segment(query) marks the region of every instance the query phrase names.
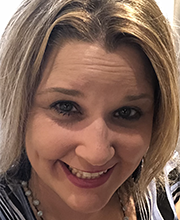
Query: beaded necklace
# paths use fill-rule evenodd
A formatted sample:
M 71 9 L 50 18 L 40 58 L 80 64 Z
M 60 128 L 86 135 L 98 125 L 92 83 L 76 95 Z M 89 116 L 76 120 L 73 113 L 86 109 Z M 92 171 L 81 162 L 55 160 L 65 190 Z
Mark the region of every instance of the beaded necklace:
M 24 188 L 25 196 L 28 196 L 26 197 L 30 198 L 30 200 L 33 206 L 36 211 L 36 216 L 42 220 L 44 220 L 43 215 L 43 211 L 38 208 L 40 204 L 40 201 L 39 200 L 34 198 L 33 195 L 32 191 L 29 189 L 28 182 L 22 181 L 21 186 L 22 184 L 23 190 Z M 126 208 L 123 204 L 122 200 L 121 199 L 119 200 L 123 214 L 123 220 L 129 220 L 129 217 L 126 216 Z

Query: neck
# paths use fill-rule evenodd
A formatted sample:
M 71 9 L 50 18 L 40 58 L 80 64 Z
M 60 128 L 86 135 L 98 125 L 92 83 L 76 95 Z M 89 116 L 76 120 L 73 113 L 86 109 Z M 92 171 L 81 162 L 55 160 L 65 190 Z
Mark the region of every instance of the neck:
M 70 207 L 54 192 L 37 178 L 33 175 L 29 182 L 29 186 L 33 193 L 33 197 L 38 199 L 39 200 L 41 204 L 40 203 L 39 209 L 43 211 L 43 219 L 46 220 L 67 220 L 71 219 L 76 220 L 97 220 L 101 219 L 106 220 L 119 220 L 124 219 L 124 215 L 120 204 L 118 195 L 114 194 L 107 204 L 101 209 L 96 211 L 97 212 L 89 213 L 85 213 L 79 212 L 75 210 Z

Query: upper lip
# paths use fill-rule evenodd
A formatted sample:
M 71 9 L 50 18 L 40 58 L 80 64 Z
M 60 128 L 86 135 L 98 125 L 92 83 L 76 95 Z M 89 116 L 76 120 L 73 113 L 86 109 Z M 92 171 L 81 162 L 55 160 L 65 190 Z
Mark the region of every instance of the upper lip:
M 82 172 L 94 173 L 103 172 L 110 169 L 114 167 L 116 165 L 108 166 L 110 167 L 99 169 L 101 168 L 97 169 L 98 168 L 93 168 L 86 170 L 77 168 L 68 164 L 64 162 L 65 165 L 74 169 L 76 169 Z

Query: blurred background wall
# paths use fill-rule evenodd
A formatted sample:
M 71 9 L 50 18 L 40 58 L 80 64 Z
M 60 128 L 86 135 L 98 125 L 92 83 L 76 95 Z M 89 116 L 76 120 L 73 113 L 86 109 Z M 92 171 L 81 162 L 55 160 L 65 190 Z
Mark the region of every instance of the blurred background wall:
M 180 36 L 180 0 L 174 0 L 174 12 L 173 21 Z

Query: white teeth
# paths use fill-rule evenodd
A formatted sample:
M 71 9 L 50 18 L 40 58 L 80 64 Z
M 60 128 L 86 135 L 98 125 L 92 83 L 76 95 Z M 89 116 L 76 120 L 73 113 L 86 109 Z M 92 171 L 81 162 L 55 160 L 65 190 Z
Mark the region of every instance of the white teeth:
M 84 172 L 83 171 L 82 178 L 86 179 L 84 178 L 90 179 L 91 178 L 91 174 L 86 172 Z
M 106 173 L 107 173 L 107 170 L 98 172 L 96 173 L 91 173 L 85 172 L 78 170 L 75 168 L 73 168 L 69 166 L 69 170 L 70 170 L 72 174 L 79 178 L 84 179 L 93 179 L 97 178 Z
M 96 178 L 97 177 L 101 175 L 98 173 L 92 173 L 92 178 Z
M 75 174 L 77 173 L 77 169 L 71 169 L 71 171 L 74 175 Z
M 79 179 L 81 176 L 81 174 L 77 172 L 76 175 Z

